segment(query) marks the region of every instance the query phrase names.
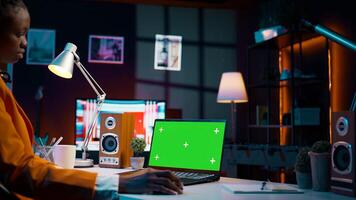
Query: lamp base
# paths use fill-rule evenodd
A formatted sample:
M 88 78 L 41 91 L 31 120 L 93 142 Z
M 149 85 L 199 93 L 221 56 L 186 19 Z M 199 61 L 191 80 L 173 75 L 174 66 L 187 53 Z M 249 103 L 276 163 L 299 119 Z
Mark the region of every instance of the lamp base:
M 94 163 L 92 159 L 77 159 L 76 158 L 74 167 L 77 168 L 82 168 L 93 167 L 94 165 Z

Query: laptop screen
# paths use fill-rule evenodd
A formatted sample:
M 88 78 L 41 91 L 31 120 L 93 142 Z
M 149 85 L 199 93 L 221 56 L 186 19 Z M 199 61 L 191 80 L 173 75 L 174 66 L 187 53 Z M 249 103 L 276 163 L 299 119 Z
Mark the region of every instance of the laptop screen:
M 226 120 L 220 120 L 210 121 L 206 120 L 156 120 L 154 128 L 149 161 L 148 165 L 151 167 L 183 169 L 219 172 L 221 163 Z

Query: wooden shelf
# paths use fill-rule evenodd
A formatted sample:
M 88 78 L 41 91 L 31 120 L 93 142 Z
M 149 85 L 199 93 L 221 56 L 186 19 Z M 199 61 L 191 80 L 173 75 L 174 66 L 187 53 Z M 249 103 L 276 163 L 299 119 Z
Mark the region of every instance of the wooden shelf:
M 292 128 L 292 126 L 290 125 L 250 125 L 247 127 L 252 128 Z
M 255 84 L 251 85 L 248 86 L 251 88 L 276 88 L 287 87 L 291 86 L 291 83 L 292 79 L 287 79 L 283 80 L 279 80 L 262 83 Z M 300 86 L 315 85 L 322 84 L 326 82 L 321 79 L 317 78 L 294 78 L 295 84 L 293 84 L 297 87 Z

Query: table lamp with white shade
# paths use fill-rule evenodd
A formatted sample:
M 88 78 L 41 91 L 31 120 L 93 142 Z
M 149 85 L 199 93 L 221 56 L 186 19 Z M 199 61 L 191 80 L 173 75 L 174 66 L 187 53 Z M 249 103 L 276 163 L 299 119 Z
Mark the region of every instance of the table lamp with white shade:
M 95 92 L 97 96 L 96 106 L 90 121 L 88 130 L 85 138 L 81 148 L 82 150 L 82 159 L 76 159 L 75 164 L 76 167 L 89 167 L 93 166 L 93 160 L 87 158 L 88 144 L 92 137 L 94 127 L 96 123 L 103 103 L 105 99 L 106 94 L 95 80 L 90 74 L 84 67 L 81 63 L 79 56 L 76 54 L 77 46 L 71 43 L 67 43 L 63 51 L 50 63 L 48 67 L 50 71 L 60 77 L 68 79 L 72 78 L 73 70 L 73 65 L 76 64 L 76 65 L 84 76 L 92 88 Z
M 226 72 L 222 74 L 222 76 L 220 82 L 217 100 L 218 103 L 230 103 L 231 105 L 231 127 L 232 141 L 236 143 L 236 130 L 235 126 L 236 120 L 235 122 L 236 108 L 236 103 L 243 103 L 248 102 L 248 98 L 243 78 L 241 73 L 239 72 Z

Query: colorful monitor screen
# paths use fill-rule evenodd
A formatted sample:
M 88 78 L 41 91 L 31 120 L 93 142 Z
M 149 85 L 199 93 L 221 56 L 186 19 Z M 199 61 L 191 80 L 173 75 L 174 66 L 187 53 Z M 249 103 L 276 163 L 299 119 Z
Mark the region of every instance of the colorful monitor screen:
M 152 133 L 155 120 L 158 119 L 165 119 L 165 114 L 166 104 L 164 101 L 150 100 L 116 100 L 106 99 L 102 106 L 101 113 L 135 113 L 134 132 L 134 137 L 144 138 L 147 144 L 145 151 L 150 151 Z M 75 135 L 75 139 L 77 150 L 80 150 L 90 124 L 90 120 L 93 116 L 96 104 L 96 99 L 77 99 L 76 102 Z M 94 126 L 93 135 L 89 143 L 88 148 L 90 150 L 99 150 L 100 130 L 100 114 L 95 127 Z

